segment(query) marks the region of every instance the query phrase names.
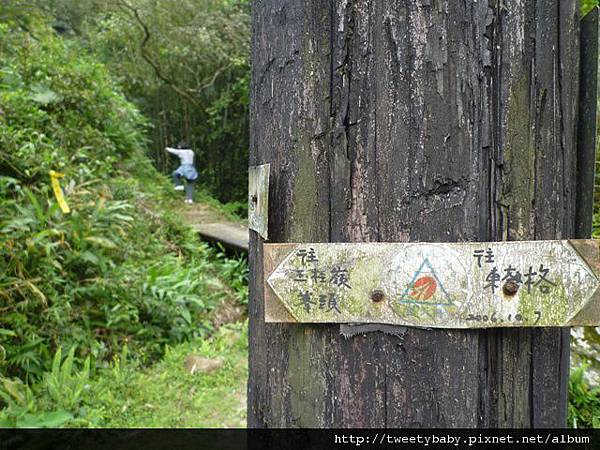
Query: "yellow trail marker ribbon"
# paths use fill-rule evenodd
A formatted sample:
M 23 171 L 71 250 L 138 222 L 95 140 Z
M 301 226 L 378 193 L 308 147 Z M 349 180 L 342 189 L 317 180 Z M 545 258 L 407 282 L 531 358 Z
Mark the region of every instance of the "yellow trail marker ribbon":
M 60 208 L 64 214 L 70 213 L 70 209 L 64 197 L 63 192 L 61 188 L 59 183 L 59 179 L 64 177 L 63 173 L 56 172 L 52 169 L 49 173 L 51 180 L 51 184 L 56 198 Z

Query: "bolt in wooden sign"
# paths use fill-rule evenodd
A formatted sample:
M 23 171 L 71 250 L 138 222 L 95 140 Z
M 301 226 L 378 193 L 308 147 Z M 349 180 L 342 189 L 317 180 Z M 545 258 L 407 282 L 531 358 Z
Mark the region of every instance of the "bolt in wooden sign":
M 264 244 L 265 300 L 265 321 L 270 322 L 337 323 L 380 323 L 427 327 L 450 328 L 517 327 L 600 325 L 600 264 L 599 241 L 591 240 L 542 241 L 471 243 L 342 243 Z

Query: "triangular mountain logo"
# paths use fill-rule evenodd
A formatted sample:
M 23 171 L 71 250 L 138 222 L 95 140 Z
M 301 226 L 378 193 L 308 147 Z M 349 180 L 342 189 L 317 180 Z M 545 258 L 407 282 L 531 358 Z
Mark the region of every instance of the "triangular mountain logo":
M 411 281 L 406 288 L 400 299 L 400 303 L 414 303 L 426 305 L 451 305 L 452 302 L 444 287 L 431 264 L 426 257 L 418 270 L 414 274 Z

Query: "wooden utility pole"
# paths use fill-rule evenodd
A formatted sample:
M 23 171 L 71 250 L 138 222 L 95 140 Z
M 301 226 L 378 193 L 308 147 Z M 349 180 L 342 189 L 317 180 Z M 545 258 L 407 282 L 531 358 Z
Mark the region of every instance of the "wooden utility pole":
M 253 9 L 250 165 L 271 163 L 269 242 L 366 242 L 538 240 L 574 237 L 575 217 L 576 132 L 579 54 L 578 1 L 519 1 L 254 0 Z M 252 427 L 520 427 L 565 425 L 569 348 L 569 329 L 513 329 L 454 331 L 406 328 L 393 335 L 375 331 L 345 339 L 337 325 L 265 324 L 261 239 L 252 231 L 250 246 L 250 362 L 248 425 Z

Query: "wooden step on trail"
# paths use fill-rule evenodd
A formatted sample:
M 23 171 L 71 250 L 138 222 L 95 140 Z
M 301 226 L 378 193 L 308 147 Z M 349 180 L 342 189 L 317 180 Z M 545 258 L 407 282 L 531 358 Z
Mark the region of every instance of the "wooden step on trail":
M 249 231 L 247 226 L 230 222 L 215 222 L 213 223 L 197 223 L 192 225 L 195 231 L 204 239 L 211 242 L 220 242 L 224 247 L 239 251 L 248 252 L 249 244 Z

